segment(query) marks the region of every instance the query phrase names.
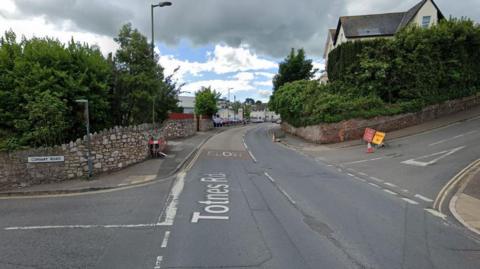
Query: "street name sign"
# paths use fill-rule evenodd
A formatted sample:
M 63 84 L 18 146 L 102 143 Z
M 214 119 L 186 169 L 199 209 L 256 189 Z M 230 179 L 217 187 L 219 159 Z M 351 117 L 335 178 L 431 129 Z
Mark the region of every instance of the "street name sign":
M 43 163 L 60 162 L 64 162 L 64 156 L 40 156 L 36 157 L 28 157 L 28 162 L 31 163 Z

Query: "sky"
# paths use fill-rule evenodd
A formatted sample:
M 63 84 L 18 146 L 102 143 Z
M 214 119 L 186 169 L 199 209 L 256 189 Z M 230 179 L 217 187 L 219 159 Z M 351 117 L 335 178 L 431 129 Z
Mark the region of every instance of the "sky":
M 180 82 L 187 84 L 183 87 L 184 95 L 192 95 L 203 86 L 210 86 L 220 92 L 225 97 L 231 87 L 231 97 L 241 101 L 247 98 L 268 101 L 272 88 L 272 79 L 278 69 L 278 65 L 288 54 L 291 48 L 304 48 L 308 58 L 312 59 L 316 68 L 324 69 L 323 53 L 328 29 L 335 28 L 340 16 L 406 11 L 421 0 L 295 0 L 171 0 L 173 6 L 154 9 L 156 50 L 160 57 L 160 63 L 165 69 L 165 75 L 171 74 L 176 67 L 181 67 L 174 77 Z M 150 4 L 159 2 L 147 0 L 0 0 L 0 29 L 1 33 L 11 29 L 19 36 L 53 37 L 65 42 L 73 38 L 78 41 L 98 45 L 105 55 L 116 50 L 117 46 L 113 39 L 122 25 L 129 22 L 151 40 Z M 464 0 L 460 2 L 449 0 L 435 0 L 446 17 L 468 17 L 480 23 L 480 0 Z

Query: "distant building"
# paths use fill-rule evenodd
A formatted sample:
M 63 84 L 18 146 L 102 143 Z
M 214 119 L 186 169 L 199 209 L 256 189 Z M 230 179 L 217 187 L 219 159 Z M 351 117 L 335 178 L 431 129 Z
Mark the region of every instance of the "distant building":
M 337 29 L 329 29 L 327 40 L 325 47 L 324 57 L 326 62 L 328 61 L 328 54 L 341 44 L 346 42 L 372 39 L 379 38 L 391 38 L 400 30 L 410 25 L 415 25 L 421 27 L 427 28 L 437 24 L 444 16 L 441 11 L 433 0 L 423 0 L 406 12 L 390 13 L 369 15 L 351 16 L 343 16 L 338 19 Z
M 276 121 L 281 118 L 280 117 L 280 116 L 275 113 L 276 112 L 265 110 L 261 111 L 253 111 L 250 113 L 250 117 L 251 121 L 272 121 Z
M 179 100 L 178 106 L 183 108 L 183 113 L 188 114 L 194 114 L 195 101 L 195 97 L 187 96 L 178 96 L 178 100 Z

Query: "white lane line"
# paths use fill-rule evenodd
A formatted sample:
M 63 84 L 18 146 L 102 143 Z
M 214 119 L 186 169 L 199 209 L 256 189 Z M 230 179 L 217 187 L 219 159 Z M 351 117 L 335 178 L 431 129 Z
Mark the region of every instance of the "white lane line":
M 395 195 L 399 195 L 395 192 L 391 191 L 387 189 L 383 189 L 384 192 L 397 196 Z
M 384 180 L 374 177 L 371 177 L 369 178 L 377 182 L 384 182 Z
M 158 256 L 156 260 L 155 266 L 154 269 L 161 269 L 161 265 L 163 261 L 163 256 Z
M 366 179 L 365 181 L 364 179 L 357 177 L 354 178 L 357 179 L 359 181 L 366 183 Z
M 360 172 L 357 174 L 364 176 L 368 176 L 366 173 Z
M 419 203 L 413 200 L 406 198 L 402 198 L 402 200 L 406 201 L 406 202 L 414 205 L 418 205 Z
M 25 226 L 7 227 L 3 229 L 5 230 L 37 230 L 60 229 L 81 229 L 104 228 L 108 229 L 121 228 L 139 228 L 152 227 L 161 226 L 157 223 L 153 223 L 151 224 L 131 224 L 123 225 L 125 224 L 103 225 L 59 225 L 37 226 Z
M 248 148 L 247 151 L 255 163 L 257 163 L 257 160 L 253 154 Z
M 248 151 L 248 147 L 246 143 L 245 142 L 244 140 L 243 144 L 246 150 L 247 149 Z
M 349 162 L 345 163 L 342 163 L 342 165 L 345 165 L 358 164 L 367 162 L 372 161 L 381 160 L 386 158 L 384 157 L 377 157 L 379 158 L 368 159 L 356 161 Z
M 433 202 L 433 199 L 431 199 L 422 195 L 418 194 L 415 194 L 414 198 L 415 197 L 424 201 L 429 202 Z
M 173 225 L 176 214 L 177 213 L 179 197 L 183 190 L 185 181 L 186 172 L 181 172 L 183 173 L 178 174 L 177 178 L 172 189 L 170 194 L 169 195 L 168 200 L 170 200 L 170 202 L 168 206 L 165 211 L 159 216 L 158 221 L 158 225 L 163 226 L 169 226 Z M 165 212 L 165 219 L 162 223 L 162 218 L 164 214 Z
M 283 194 L 291 203 L 295 205 L 296 203 L 292 198 L 284 189 L 277 185 L 278 188 Z
M 402 192 L 407 193 L 409 193 L 409 190 L 405 189 L 402 189 Z
M 390 187 L 397 188 L 395 187 L 399 187 L 397 185 L 387 182 L 384 183 L 384 184 Z
M 356 177 L 356 176 L 350 173 L 347 173 L 348 176 L 352 177 Z
M 382 188 L 378 185 L 373 183 L 370 183 L 368 184 L 376 188 Z
M 446 220 L 447 216 L 444 214 L 440 213 L 440 212 L 433 209 L 427 209 L 429 208 L 425 209 L 425 211 L 426 211 L 433 215 L 434 216 L 438 217 L 444 220 Z
M 465 148 L 467 146 L 462 146 L 449 150 L 447 150 L 427 155 L 412 159 L 401 162 L 401 163 L 414 166 L 425 167 L 434 164 L 438 161 L 459 151 Z M 422 162 L 417 160 L 426 159 L 434 156 L 440 156 L 428 162 Z
M 266 172 L 264 172 L 265 176 L 273 183 L 275 183 L 275 180 L 272 178 L 274 177 L 272 177 Z
M 167 247 L 168 241 L 170 235 L 170 231 L 166 231 L 161 245 L 161 248 L 165 248 Z
M 478 132 L 478 130 L 475 130 L 468 132 L 463 135 L 468 135 L 473 134 Z
M 343 172 L 343 170 L 339 168 L 336 170 L 341 173 Z
M 464 137 L 464 136 L 476 133 L 478 131 L 473 131 L 463 134 L 458 135 L 450 138 L 444 139 L 434 143 L 429 144 L 429 146 L 433 146 L 445 143 L 446 142 L 447 142 L 460 138 Z

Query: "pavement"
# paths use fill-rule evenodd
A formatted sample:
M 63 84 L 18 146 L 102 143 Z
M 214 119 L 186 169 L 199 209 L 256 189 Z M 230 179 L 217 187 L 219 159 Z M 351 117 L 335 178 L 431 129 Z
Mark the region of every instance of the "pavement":
M 35 185 L 17 189 L 0 191 L 0 197 L 5 196 L 21 196 L 44 195 L 49 195 L 73 193 L 79 193 L 106 190 L 131 186 L 161 180 L 166 180 L 180 170 L 185 163 L 206 140 L 222 129 L 217 129 L 207 132 L 198 132 L 194 136 L 183 139 L 176 139 L 168 141 L 168 145 L 166 151 L 167 157 L 161 158 L 148 159 L 144 162 L 138 163 L 116 172 L 104 173 L 94 176 L 91 180 L 81 179 L 70 180 L 58 183 Z

